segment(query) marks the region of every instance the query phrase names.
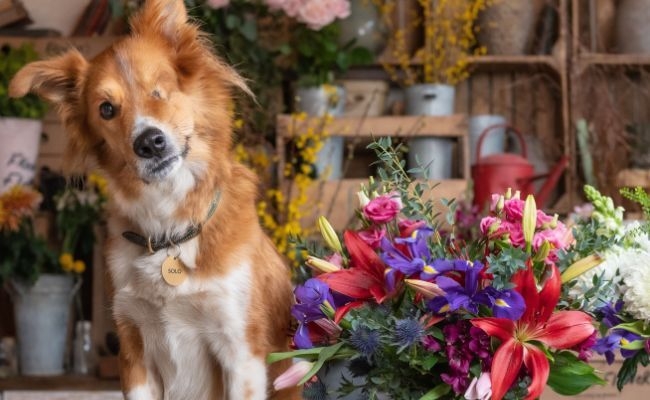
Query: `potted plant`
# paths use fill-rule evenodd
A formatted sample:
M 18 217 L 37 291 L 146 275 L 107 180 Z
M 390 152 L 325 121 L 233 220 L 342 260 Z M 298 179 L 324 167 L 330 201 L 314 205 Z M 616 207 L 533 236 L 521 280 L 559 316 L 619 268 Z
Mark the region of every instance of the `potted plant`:
M 97 221 L 106 197 L 100 190 L 101 183 L 88 185 L 86 190 L 79 190 L 68 187 L 58 197 L 57 223 L 55 231 L 58 243 L 49 243 L 35 228 L 35 212 L 43 197 L 39 192 L 26 185 L 15 185 L 0 195 L 0 281 L 8 290 L 14 304 L 21 373 L 25 375 L 55 375 L 63 373 L 64 359 L 71 303 L 81 283 L 80 275 L 85 271 L 85 262 L 74 257 L 73 249 L 81 248 L 85 241 L 92 241 L 92 227 Z
M 392 57 L 396 59 L 395 65 L 385 63 L 384 67 L 392 79 L 405 87 L 405 114 L 412 115 L 441 116 L 454 114 L 455 85 L 468 77 L 469 56 L 484 51 L 476 46 L 475 23 L 481 10 L 485 8 L 486 0 L 435 1 L 425 0 L 418 0 L 422 9 L 425 37 L 425 46 L 416 52 L 415 58 L 421 61 L 421 66 L 412 64 L 411 55 L 406 53 L 400 42 L 404 37 L 404 32 L 399 33 L 393 38 Z M 409 141 L 409 166 L 415 167 L 419 164 L 428 165 L 428 177 L 434 179 L 448 179 L 452 177 L 452 156 L 453 140 L 444 138 L 417 138 Z
M 372 53 L 366 48 L 356 45 L 355 38 L 341 44 L 341 29 L 339 21 L 350 16 L 350 0 L 336 0 L 318 1 L 306 0 L 296 1 L 266 0 L 272 11 L 282 11 L 287 18 L 290 33 L 285 48 L 287 53 L 290 72 L 296 79 L 295 110 L 311 116 L 342 116 L 345 104 L 345 93 L 342 85 L 337 84 L 336 79 L 354 65 L 368 64 L 373 58 Z M 329 170 L 328 179 L 340 179 L 342 174 L 343 146 L 343 138 L 334 136 L 325 140 L 319 154 L 314 168 L 320 177 Z
M 46 111 L 46 104 L 36 96 L 31 94 L 20 99 L 13 99 L 8 97 L 8 88 L 9 82 L 16 72 L 26 64 L 39 59 L 31 44 L 26 43 L 19 47 L 12 47 L 7 45 L 0 47 L 0 140 L 3 144 L 0 148 L 0 193 L 17 184 L 29 184 L 34 177 L 35 163 L 38 151 L 42 128 L 41 119 Z

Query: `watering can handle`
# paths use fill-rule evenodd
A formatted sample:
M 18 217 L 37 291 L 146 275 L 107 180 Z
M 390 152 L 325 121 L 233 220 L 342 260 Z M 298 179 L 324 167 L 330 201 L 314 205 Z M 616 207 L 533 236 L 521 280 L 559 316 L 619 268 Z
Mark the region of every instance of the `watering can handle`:
M 513 126 L 508 124 L 497 124 L 486 127 L 482 132 L 479 137 L 476 150 L 476 161 L 480 160 L 481 156 L 481 149 L 484 138 L 490 131 L 499 128 L 505 128 L 506 132 L 511 131 L 515 133 L 519 139 L 520 143 L 521 153 L 524 158 L 527 158 L 527 149 L 525 141 L 522 133 L 517 129 Z

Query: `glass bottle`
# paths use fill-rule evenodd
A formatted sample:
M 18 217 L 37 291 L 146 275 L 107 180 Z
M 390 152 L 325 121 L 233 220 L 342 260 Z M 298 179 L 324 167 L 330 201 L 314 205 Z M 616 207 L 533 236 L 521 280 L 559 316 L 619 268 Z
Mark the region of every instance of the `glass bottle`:
M 91 321 L 76 321 L 75 337 L 73 345 L 73 372 L 76 374 L 81 374 L 85 375 L 94 373 L 94 363 L 95 359 L 94 354 L 94 349 L 91 336 Z

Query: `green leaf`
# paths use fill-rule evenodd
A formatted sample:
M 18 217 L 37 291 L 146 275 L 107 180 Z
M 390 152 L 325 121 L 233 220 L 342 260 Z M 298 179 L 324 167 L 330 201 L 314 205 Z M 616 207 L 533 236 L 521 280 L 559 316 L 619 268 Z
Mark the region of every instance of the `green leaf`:
M 232 14 L 228 14 L 225 20 L 225 24 L 228 29 L 234 30 L 237 26 L 241 24 L 241 19 L 236 15 Z
M 618 329 L 619 328 L 636 334 L 641 336 L 648 337 L 650 336 L 650 326 L 648 326 L 642 321 L 637 321 L 633 322 L 620 324 L 614 327 L 614 328 Z
M 439 357 L 435 355 L 431 355 L 422 360 L 422 367 L 426 370 L 431 370 L 432 367 L 436 365 L 439 360 Z
M 283 360 L 291 358 L 299 357 L 304 358 L 317 358 L 315 357 L 309 357 L 319 355 L 324 348 L 322 347 L 316 347 L 316 348 L 296 350 L 295 351 L 275 353 L 271 353 L 267 356 L 266 363 L 271 364 Z
M 318 359 L 312 368 L 301 380 L 298 384 L 298 386 L 302 386 L 321 369 L 325 362 L 329 360 L 334 357 L 344 344 L 344 342 L 340 342 L 328 347 L 321 348 L 321 350 Z
M 450 390 L 450 386 L 446 384 L 440 384 L 433 389 L 428 392 L 419 399 L 420 400 L 435 400 L 440 398 L 444 396 L 449 393 Z
M 588 364 L 578 359 L 573 353 L 567 352 L 561 352 L 556 354 L 553 362 L 550 367 L 550 372 L 547 384 L 556 392 L 563 395 L 570 396 L 576 395 L 580 393 L 594 385 L 605 385 L 606 383 L 601 377 L 597 375 L 594 368 Z

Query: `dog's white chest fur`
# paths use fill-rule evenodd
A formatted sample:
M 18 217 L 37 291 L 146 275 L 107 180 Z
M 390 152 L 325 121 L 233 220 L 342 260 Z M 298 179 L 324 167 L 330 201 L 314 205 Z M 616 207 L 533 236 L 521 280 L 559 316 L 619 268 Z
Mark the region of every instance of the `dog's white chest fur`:
M 252 266 L 244 261 L 225 276 L 201 280 L 193 277 L 198 238 L 181 245 L 181 260 L 190 267 L 188 279 L 177 287 L 170 286 L 162 279 L 161 266 L 167 255 L 165 249 L 152 255 L 143 254 L 141 249 L 129 244 L 113 248 L 109 256 L 109 262 L 116 285 L 114 301 L 114 312 L 117 317 L 133 321 L 140 330 L 144 345 L 145 362 L 149 371 L 155 371 L 156 376 L 148 377 L 148 388 L 140 388 L 127 398 L 134 400 L 149 399 L 210 399 L 216 363 L 220 364 L 223 370 L 223 380 L 230 392 L 223 395 L 222 399 L 235 399 L 247 390 L 258 392 L 254 399 L 266 399 L 266 378 L 265 365 L 252 355 L 246 339 L 247 316 L 251 298 Z M 142 397 L 142 393 L 150 393 L 151 397 Z

